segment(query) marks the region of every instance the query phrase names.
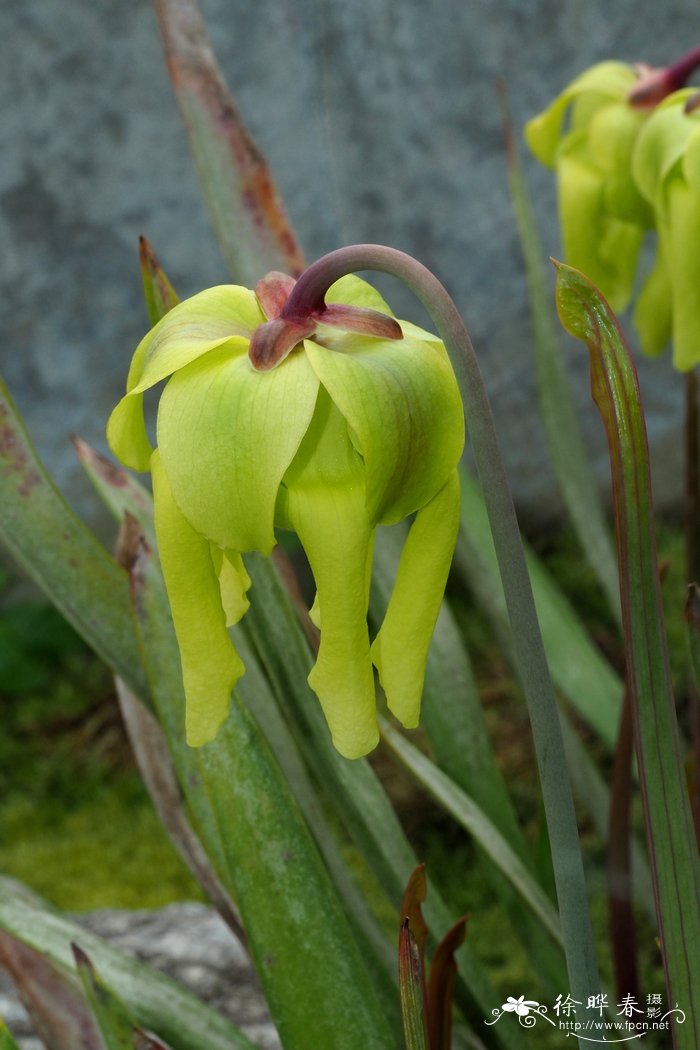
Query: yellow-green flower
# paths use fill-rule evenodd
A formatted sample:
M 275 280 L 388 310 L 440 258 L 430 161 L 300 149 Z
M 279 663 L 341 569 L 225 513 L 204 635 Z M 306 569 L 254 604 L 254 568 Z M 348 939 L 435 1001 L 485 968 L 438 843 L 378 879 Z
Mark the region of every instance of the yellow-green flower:
M 631 158 L 637 137 L 648 116 L 647 111 L 630 105 L 628 94 L 637 82 L 636 69 L 624 63 L 609 61 L 594 66 L 576 78 L 545 110 L 526 124 L 525 137 L 530 148 L 540 162 L 557 170 L 559 208 L 564 254 L 568 263 L 583 271 L 602 291 L 615 310 L 624 309 L 631 296 L 639 253 L 645 232 L 652 224 L 652 212 L 632 179 Z
M 456 467 L 464 444 L 464 422 L 457 384 L 444 347 L 437 338 L 408 323 L 394 321 L 386 304 L 370 286 L 354 277 L 343 278 L 328 292 L 328 307 L 298 322 L 278 319 L 293 281 L 271 274 L 254 292 L 231 284 L 209 289 L 174 307 L 141 342 L 134 355 L 124 396 L 110 417 L 107 439 L 116 455 L 129 467 L 152 471 L 157 541 L 182 659 L 188 742 L 198 746 L 212 739 L 227 714 L 230 692 L 245 670 L 226 629 L 246 613 L 249 582 L 242 556 L 249 551 L 271 552 L 277 528 L 295 530 L 307 554 L 318 590 L 311 614 L 320 627 L 320 649 L 308 681 L 320 699 L 337 750 L 351 758 L 367 753 L 378 742 L 373 665 L 377 668 L 390 708 L 405 726 L 417 725 L 428 648 L 458 531 L 459 495 Z M 367 613 L 374 533 L 378 524 L 397 522 L 415 513 L 384 622 L 370 646 Z M 143 392 L 167 378 L 158 406 L 156 450 L 151 447 L 143 416 Z M 257 331 L 253 361 L 248 350 Z
M 635 312 L 635 319 L 644 351 L 651 354 L 660 353 L 672 338 L 674 366 L 681 371 L 688 371 L 700 361 L 700 109 L 688 110 L 686 103 L 695 97 L 695 89 L 689 88 L 674 92 L 657 106 L 639 136 L 632 159 L 633 174 L 640 191 L 653 209 L 658 237 L 658 248 L 655 264 L 640 293 Z

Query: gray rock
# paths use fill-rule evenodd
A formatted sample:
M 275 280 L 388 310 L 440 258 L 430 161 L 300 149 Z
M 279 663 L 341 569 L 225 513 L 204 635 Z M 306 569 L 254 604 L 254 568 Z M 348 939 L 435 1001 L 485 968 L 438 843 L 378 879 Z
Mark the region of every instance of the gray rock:
M 205 0 L 202 4 L 220 61 L 253 135 L 267 154 L 309 257 L 351 241 L 384 241 L 415 254 L 443 278 L 464 312 L 480 354 L 517 498 L 526 511 L 542 520 L 558 506 L 535 406 L 524 281 L 507 189 L 495 86 L 497 76 L 506 77 L 517 127 L 546 104 L 574 74 L 606 56 L 663 64 L 678 56 L 697 35 L 698 17 L 694 0 L 621 0 L 613 6 L 605 0 L 503 0 L 499 4 L 373 0 L 251 4 L 243 0 Z M 0 320 L 3 332 L 0 366 L 55 477 L 93 522 L 100 517 L 96 502 L 72 458 L 67 435 L 73 430 L 104 449 L 103 422 L 121 392 L 132 349 L 146 327 L 136 263 L 136 237 L 144 231 L 154 242 L 175 285 L 184 295 L 226 278 L 208 225 L 163 64 L 154 14 L 145 0 L 64 0 L 5 0 L 0 13 L 0 240 Z M 678 499 L 680 385 L 667 360 L 641 363 L 660 498 L 666 503 Z M 607 485 L 604 439 L 589 397 L 584 352 L 568 347 L 577 398 L 601 483 Z M 525 164 L 549 253 L 558 254 L 552 177 L 528 159 Z M 407 296 L 392 288 L 399 310 L 421 318 Z
M 206 906 L 195 903 L 182 903 L 151 911 L 101 910 L 74 916 L 75 921 L 119 948 L 167 974 L 233 1021 L 262 1050 L 278 1050 L 281 1046 L 251 965 L 243 948 L 217 914 Z M 43 1045 L 33 1036 L 30 1023 L 7 977 L 0 970 L 0 1014 L 19 1043 L 21 1050 L 43 1050 Z

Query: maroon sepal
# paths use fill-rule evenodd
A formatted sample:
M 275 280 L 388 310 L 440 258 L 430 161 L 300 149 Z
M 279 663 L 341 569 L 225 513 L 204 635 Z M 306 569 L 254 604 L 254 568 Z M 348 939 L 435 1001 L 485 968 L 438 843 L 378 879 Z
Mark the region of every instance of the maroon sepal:
M 304 318 L 283 316 L 290 295 L 296 283 L 292 277 L 278 271 L 271 271 L 256 284 L 255 293 L 261 308 L 268 320 L 256 329 L 251 339 L 248 355 L 253 367 L 258 371 L 269 371 L 286 358 L 296 345 L 315 332 L 317 323 L 321 323 L 353 332 L 379 338 L 394 340 L 404 338 L 400 326 L 394 318 L 374 310 L 340 304 L 325 304 Z
M 248 355 L 255 370 L 263 372 L 270 370 L 286 358 L 296 345 L 315 331 L 316 322 L 311 319 L 305 323 L 298 323 L 277 318 L 258 326 L 251 338 Z
M 257 284 L 255 288 L 255 294 L 260 304 L 262 310 L 268 320 L 274 319 L 279 317 L 295 284 L 295 279 L 288 275 L 278 271 L 272 271 L 265 275 Z
M 322 310 L 314 312 L 313 316 L 319 322 L 348 330 L 354 332 L 380 338 L 397 340 L 404 337 L 400 325 L 394 318 L 375 310 L 339 304 L 326 304 Z

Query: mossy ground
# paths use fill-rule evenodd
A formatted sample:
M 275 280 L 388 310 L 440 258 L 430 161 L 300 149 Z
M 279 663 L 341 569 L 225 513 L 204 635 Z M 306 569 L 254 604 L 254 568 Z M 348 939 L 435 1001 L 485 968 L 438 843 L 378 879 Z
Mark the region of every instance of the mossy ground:
M 150 908 L 181 899 L 202 899 L 202 895 L 163 832 L 131 759 L 122 729 L 109 674 L 54 610 L 35 600 L 10 605 L 0 612 L 0 703 L 2 707 L 2 731 L 0 735 L 0 872 L 21 880 L 61 909 L 76 911 L 101 907 Z

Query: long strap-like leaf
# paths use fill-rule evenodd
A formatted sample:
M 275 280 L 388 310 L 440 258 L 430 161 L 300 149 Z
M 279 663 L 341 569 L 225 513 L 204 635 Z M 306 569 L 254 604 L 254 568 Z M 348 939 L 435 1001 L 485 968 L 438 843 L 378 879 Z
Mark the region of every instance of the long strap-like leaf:
M 700 869 L 679 742 L 660 591 L 646 431 L 636 373 L 624 336 L 607 302 L 587 278 L 572 268 L 557 263 L 557 303 L 563 327 L 587 345 L 590 357 L 592 391 L 606 430 L 610 452 L 629 694 L 633 710 L 636 750 L 670 1006 L 678 1005 L 686 1014 L 685 1024 L 673 1026 L 675 1047 L 694 1050 L 700 1045 L 700 985 L 698 981 L 698 954 L 700 943 Z
M 296 275 L 304 268 L 302 255 L 267 163 L 245 127 L 216 62 L 200 12 L 194 0 L 154 0 L 163 38 L 167 64 L 214 229 L 231 275 L 237 281 L 253 287 L 268 270 L 279 269 Z

